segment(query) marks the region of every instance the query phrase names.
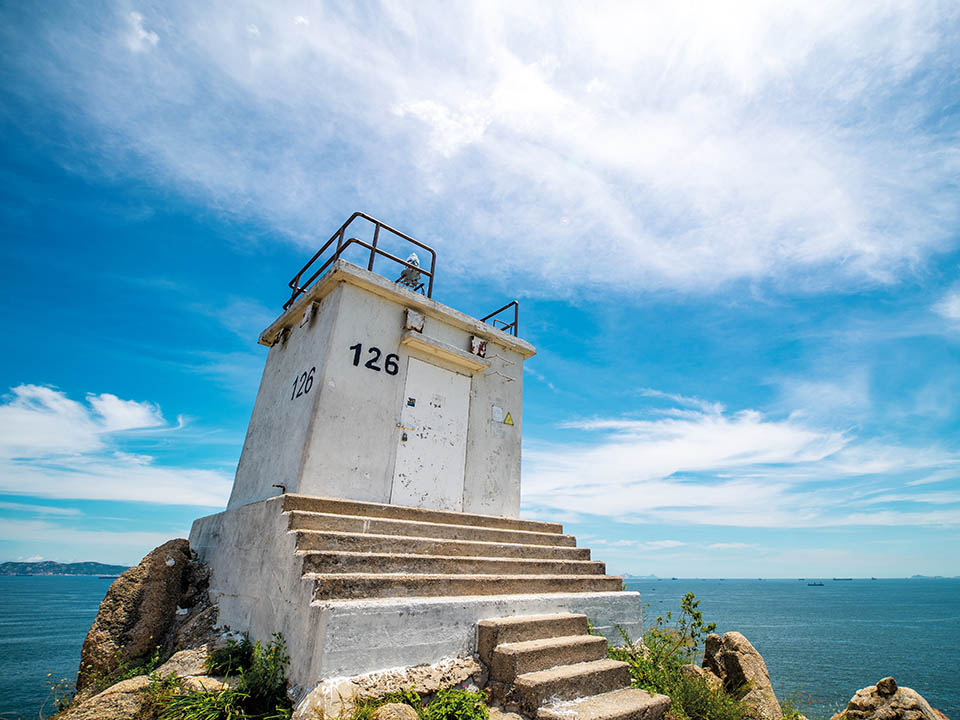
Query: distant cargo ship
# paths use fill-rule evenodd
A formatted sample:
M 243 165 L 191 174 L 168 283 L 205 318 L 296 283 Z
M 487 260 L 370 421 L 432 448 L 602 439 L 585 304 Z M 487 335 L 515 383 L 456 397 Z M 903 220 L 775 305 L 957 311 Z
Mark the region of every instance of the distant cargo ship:
M 835 578 L 837 577 L 833 578 L 834 581 L 852 581 L 852 578 Z

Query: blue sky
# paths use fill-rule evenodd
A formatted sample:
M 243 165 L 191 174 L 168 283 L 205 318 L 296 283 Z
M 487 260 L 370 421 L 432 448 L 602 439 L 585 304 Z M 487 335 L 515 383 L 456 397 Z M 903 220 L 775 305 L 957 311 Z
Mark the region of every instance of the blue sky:
M 875 3 L 573 3 L 170 3 L 7 3 L 0 7 L 0 119 L 3 135 L 0 193 L 0 301 L 5 339 L 0 367 L 0 560 L 38 558 L 129 563 L 225 504 L 265 356 L 255 337 L 279 312 L 287 279 L 352 211 L 362 209 L 439 249 L 437 300 L 478 316 L 519 297 L 522 335 L 539 349 L 525 373 L 524 515 L 564 522 L 612 571 L 667 576 L 889 576 L 960 573 L 960 144 L 960 10 L 946 3 Z

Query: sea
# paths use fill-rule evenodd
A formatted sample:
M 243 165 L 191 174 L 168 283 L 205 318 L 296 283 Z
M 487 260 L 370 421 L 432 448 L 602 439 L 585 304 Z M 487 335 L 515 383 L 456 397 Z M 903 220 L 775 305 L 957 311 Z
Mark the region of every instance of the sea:
M 844 707 L 855 691 L 891 675 L 902 685 L 913 688 L 953 720 L 960 720 L 960 579 L 806 580 L 763 579 L 627 579 L 627 589 L 641 592 L 648 620 L 679 609 L 680 600 L 688 591 L 696 594 L 705 621 L 717 623 L 717 633 L 735 630 L 744 634 L 765 658 L 777 696 L 794 696 L 810 719 L 826 718 Z M 92 577 L 37 576 L 31 577 L 0 576 L 0 718 L 29 720 L 51 716 L 55 709 L 50 688 L 61 679 L 75 680 L 81 646 L 111 580 Z

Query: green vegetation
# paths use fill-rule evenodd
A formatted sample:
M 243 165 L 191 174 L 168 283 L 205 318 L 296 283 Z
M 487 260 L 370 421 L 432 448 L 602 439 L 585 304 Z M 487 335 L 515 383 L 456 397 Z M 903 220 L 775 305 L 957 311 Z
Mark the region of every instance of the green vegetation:
M 6 562 L 0 563 L 0 575 L 18 575 L 22 576 L 43 575 L 95 576 L 100 575 L 110 577 L 119 575 L 128 570 L 129 566 L 111 565 L 93 562 L 63 563 L 52 561 L 40 561 L 38 562 Z
M 476 693 L 464 690 L 446 689 L 438 692 L 433 700 L 426 708 L 423 715 L 425 720 L 489 720 L 489 712 L 485 704 L 486 697 L 481 693 Z
M 94 669 L 89 674 L 88 683 L 83 692 L 83 697 L 88 697 L 99 693 L 116 683 L 142 675 L 149 675 L 167 660 L 170 655 L 161 651 L 161 646 L 155 646 L 151 652 L 135 658 L 125 660 L 122 656 L 124 647 L 116 647 L 113 655 L 112 670 L 105 672 Z M 59 712 L 70 706 L 75 700 L 75 683 L 64 678 L 50 687 L 52 700 Z
M 699 653 L 701 639 L 715 629 L 715 623 L 705 624 L 694 593 L 689 593 L 682 599 L 680 613 L 674 618 L 673 613 L 657 618 L 655 624 L 644 634 L 642 644 L 635 644 L 621 628 L 621 634 L 625 643 L 623 647 L 610 648 L 609 657 L 629 663 L 634 686 L 648 691 L 667 695 L 672 699 L 671 713 L 680 720 L 748 720 L 753 717 L 750 709 L 742 704 L 737 696 L 721 689 L 713 690 L 703 678 L 683 671 L 682 665 L 694 663 Z
M 377 708 L 390 703 L 399 703 L 408 705 L 414 709 L 422 720 L 489 720 L 489 714 L 484 693 L 450 688 L 438 691 L 429 703 L 424 703 L 420 695 L 412 690 L 399 691 L 374 699 L 357 700 L 350 711 L 342 713 L 338 720 L 370 720 Z
M 789 693 L 783 689 L 777 694 L 785 720 L 806 720 L 806 716 L 802 712 L 800 708 L 801 704 L 801 693 L 797 690 Z
M 239 670 L 250 667 L 253 661 L 254 645 L 250 640 L 249 636 L 245 634 L 241 642 L 232 639 L 228 640 L 226 646 L 213 651 L 205 662 L 208 674 L 223 676 L 231 675 Z
M 264 646 L 259 641 L 252 644 L 247 636 L 240 642 L 231 642 L 224 648 L 213 653 L 207 661 L 208 672 L 230 675 L 228 686 L 212 692 L 186 690 L 181 679 L 174 675 L 166 678 L 153 675 L 146 691 L 147 696 L 142 713 L 143 720 L 282 720 L 290 717 L 293 708 L 286 692 L 286 669 L 289 661 L 283 636 L 278 633 Z
M 695 664 L 700 655 L 701 641 L 716 628 L 715 623 L 705 623 L 694 593 L 688 593 L 682 598 L 680 611 L 675 618 L 672 612 L 656 618 L 655 625 L 645 632 L 642 642 L 634 644 L 625 631 L 619 630 L 626 645 L 609 649 L 609 657 L 629 663 L 633 686 L 669 696 L 672 702 L 670 715 L 677 720 L 755 720 L 755 711 L 740 701 L 749 688 L 737 688 L 732 692 L 722 689 L 713 689 L 703 677 L 682 669 L 684 665 Z M 800 692 L 789 694 L 782 692 L 781 706 L 785 720 L 806 720 L 800 709 Z

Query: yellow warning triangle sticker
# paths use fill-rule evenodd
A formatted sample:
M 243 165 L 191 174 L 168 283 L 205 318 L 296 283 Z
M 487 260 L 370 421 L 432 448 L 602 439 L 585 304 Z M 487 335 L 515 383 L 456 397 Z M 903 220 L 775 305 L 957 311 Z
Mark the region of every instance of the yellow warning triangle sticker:
M 514 422 L 510 413 L 508 412 L 505 417 L 503 422 L 504 424 L 513 426 Z

